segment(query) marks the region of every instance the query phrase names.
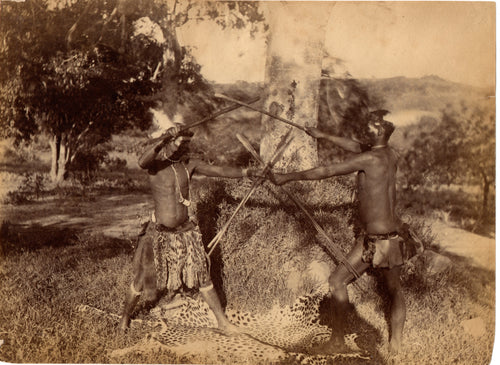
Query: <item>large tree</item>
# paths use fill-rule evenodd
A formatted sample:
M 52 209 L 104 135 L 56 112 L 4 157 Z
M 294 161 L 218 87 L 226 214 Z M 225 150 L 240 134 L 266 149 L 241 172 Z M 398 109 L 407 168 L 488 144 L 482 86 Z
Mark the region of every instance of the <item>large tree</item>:
M 151 94 L 162 85 L 153 79 L 154 67 L 162 58 L 163 53 L 161 45 L 141 33 L 132 34 L 123 42 L 118 23 L 110 22 L 95 26 L 96 22 L 114 9 L 108 2 L 95 2 L 89 3 L 78 1 L 61 9 L 50 9 L 46 1 L 28 1 L 21 3 L 11 3 L 3 4 L 0 27 L 2 37 L 0 83 L 3 92 L 1 98 L 2 130 L 5 134 L 26 140 L 34 135 L 43 134 L 47 137 L 52 151 L 51 177 L 54 182 L 59 183 L 64 179 L 68 165 L 74 158 L 80 148 L 90 141 L 97 143 L 107 140 L 112 134 L 128 126 L 142 122 L 147 103 L 138 100 L 136 95 Z M 137 16 L 128 23 L 129 28 L 136 27 Z M 85 29 L 75 36 L 79 28 L 75 24 Z
M 265 78 L 267 93 L 264 105 L 265 109 L 272 113 L 292 121 L 302 126 L 316 127 L 317 123 L 320 84 L 324 54 L 324 45 L 325 31 L 332 5 L 331 2 L 318 3 L 292 2 L 267 2 L 266 7 L 266 19 L 269 23 L 269 36 L 267 48 L 266 73 Z M 314 139 L 297 129 L 294 133 L 294 141 L 286 152 L 284 159 L 279 166 L 289 169 L 302 169 L 317 166 L 317 147 Z M 261 154 L 264 160 L 270 159 L 280 138 L 289 127 L 265 115 L 262 120 L 265 132 L 261 145 Z
M 29 0 L 22 3 L 3 3 L 0 26 L 1 45 L 0 64 L 0 87 L 3 91 L 0 103 L 2 129 L 4 135 L 15 136 L 19 141 L 40 133 L 47 135 L 52 151 L 51 176 L 56 183 L 63 180 L 68 165 L 82 146 L 107 140 L 112 135 L 133 124 L 145 128 L 152 119 L 145 114 L 150 107 L 161 109 L 171 120 L 178 114 L 188 118 L 209 112 L 214 108 L 208 83 L 201 76 L 200 67 L 191 56 L 189 49 L 178 42 L 177 29 L 189 21 L 215 20 L 222 27 L 241 27 L 251 24 L 251 32 L 263 18 L 253 3 L 141 0 L 125 0 L 59 1 Z

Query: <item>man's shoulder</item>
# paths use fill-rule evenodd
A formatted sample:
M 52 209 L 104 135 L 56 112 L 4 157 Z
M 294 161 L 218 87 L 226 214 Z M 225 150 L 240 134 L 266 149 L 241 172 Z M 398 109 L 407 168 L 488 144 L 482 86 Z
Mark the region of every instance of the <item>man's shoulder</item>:
M 195 167 L 205 163 L 202 159 L 198 158 L 195 157 L 195 158 L 192 157 L 185 160 L 184 163 L 188 168 L 195 168 Z
M 352 155 L 349 158 L 348 156 L 348 160 L 358 161 L 363 162 L 373 162 L 377 157 L 376 153 L 372 150 L 368 150 L 368 151 L 363 152 Z

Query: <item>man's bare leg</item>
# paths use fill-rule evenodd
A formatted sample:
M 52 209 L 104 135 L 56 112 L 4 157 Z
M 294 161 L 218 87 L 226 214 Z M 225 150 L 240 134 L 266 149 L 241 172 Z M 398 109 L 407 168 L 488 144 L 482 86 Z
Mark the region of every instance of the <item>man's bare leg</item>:
M 122 314 L 118 328 L 120 332 L 126 332 L 129 327 L 130 321 L 130 317 L 140 297 L 140 293 L 134 287 L 132 283 L 126 295 L 124 308 Z
M 242 331 L 236 326 L 229 321 L 224 312 L 221 304 L 217 294 L 212 284 L 208 285 L 210 286 L 200 288 L 200 293 L 205 301 L 213 312 L 217 320 L 218 324 L 218 328 L 227 334 L 232 334 L 241 333 Z
M 395 354 L 400 350 L 402 342 L 402 337 L 405 319 L 406 319 L 406 308 L 405 301 L 400 282 L 400 266 L 383 270 L 383 273 L 389 294 L 391 302 L 390 324 L 391 334 L 389 341 L 389 351 L 391 354 Z
M 329 295 L 331 295 L 333 310 L 332 317 L 332 334 L 330 339 L 324 344 L 316 348 L 315 352 L 339 353 L 346 352 L 351 352 L 352 350 L 346 346 L 344 339 L 346 332 L 346 322 L 349 313 L 352 309 L 348 296 L 347 285 L 355 279 L 353 275 L 343 264 L 339 264 L 329 278 L 330 291 Z M 363 246 L 362 242 L 357 242 L 346 258 L 360 276 L 363 273 L 368 269 L 369 265 L 361 261 Z

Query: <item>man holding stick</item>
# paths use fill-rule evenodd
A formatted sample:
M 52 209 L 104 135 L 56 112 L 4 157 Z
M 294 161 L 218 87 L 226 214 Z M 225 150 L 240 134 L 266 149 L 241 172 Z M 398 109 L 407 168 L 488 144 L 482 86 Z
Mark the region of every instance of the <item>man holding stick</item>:
M 190 195 L 190 181 L 193 174 L 197 174 L 212 177 L 222 177 L 235 178 L 261 176 L 258 170 L 208 165 L 200 160 L 187 158 L 188 143 L 193 133 L 176 127 L 170 129 L 160 138 L 154 139 L 145 149 L 139 160 L 140 167 L 148 171 L 155 208 L 151 221 L 141 235 L 133 261 L 134 269 L 134 279 L 126 296 L 125 304 L 119 327 L 123 332 L 128 328 L 131 314 L 143 291 L 147 301 L 155 301 L 158 292 L 172 298 L 175 293 L 184 286 L 190 289 L 199 289 L 202 296 L 214 313 L 217 320 L 219 329 L 228 334 L 240 332 L 226 317 L 209 275 L 208 258 L 203 246 L 199 227 L 189 215 Z
M 269 177 L 275 184 L 279 185 L 298 180 L 317 180 L 357 172 L 359 211 L 364 232 L 347 256 L 348 263 L 360 276 L 371 266 L 381 271 L 386 282 L 391 302 L 389 352 L 394 353 L 400 349 L 406 313 L 405 303 L 399 279 L 401 265 L 416 253 L 416 247 L 411 247 L 413 242 L 403 240 L 399 233 L 400 221 L 395 212 L 396 196 L 396 155 L 387 145 L 394 128 L 393 124 L 383 119 L 384 111 L 372 113 L 363 137 L 365 144 L 345 138 L 327 135 L 314 128 L 306 128 L 307 133 L 316 138 L 326 138 L 341 147 L 357 154 L 340 163 L 287 174 L 275 174 Z M 338 265 L 329 278 L 330 295 L 333 305 L 332 322 L 332 335 L 329 341 L 320 347 L 318 351 L 333 352 L 349 352 L 344 340 L 347 314 L 352 310 L 347 293 L 347 285 L 355 279 L 355 275 L 344 265 Z

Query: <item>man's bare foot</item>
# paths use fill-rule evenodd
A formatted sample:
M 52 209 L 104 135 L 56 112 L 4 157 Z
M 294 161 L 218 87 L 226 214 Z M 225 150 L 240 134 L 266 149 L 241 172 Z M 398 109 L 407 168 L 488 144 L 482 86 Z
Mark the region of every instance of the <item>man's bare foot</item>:
M 391 355 L 394 355 L 398 354 L 401 347 L 401 343 L 400 341 L 392 340 L 389 342 L 389 346 L 388 351 Z
M 318 355 L 323 354 L 346 353 L 351 353 L 353 352 L 345 343 L 343 339 L 331 339 L 326 342 L 310 349 L 309 352 L 312 354 L 316 354 Z
M 128 317 L 124 316 L 123 316 L 120 321 L 118 328 L 119 333 L 123 334 L 126 333 L 129 328 L 130 319 Z
M 390 341 L 389 344 L 387 353 L 384 357 L 385 362 L 389 364 L 393 363 L 394 362 L 394 358 L 399 352 L 401 345 L 399 342 L 395 341 Z
M 226 335 L 236 335 L 244 333 L 244 331 L 239 327 L 229 322 L 222 324 L 219 325 L 218 329 Z

